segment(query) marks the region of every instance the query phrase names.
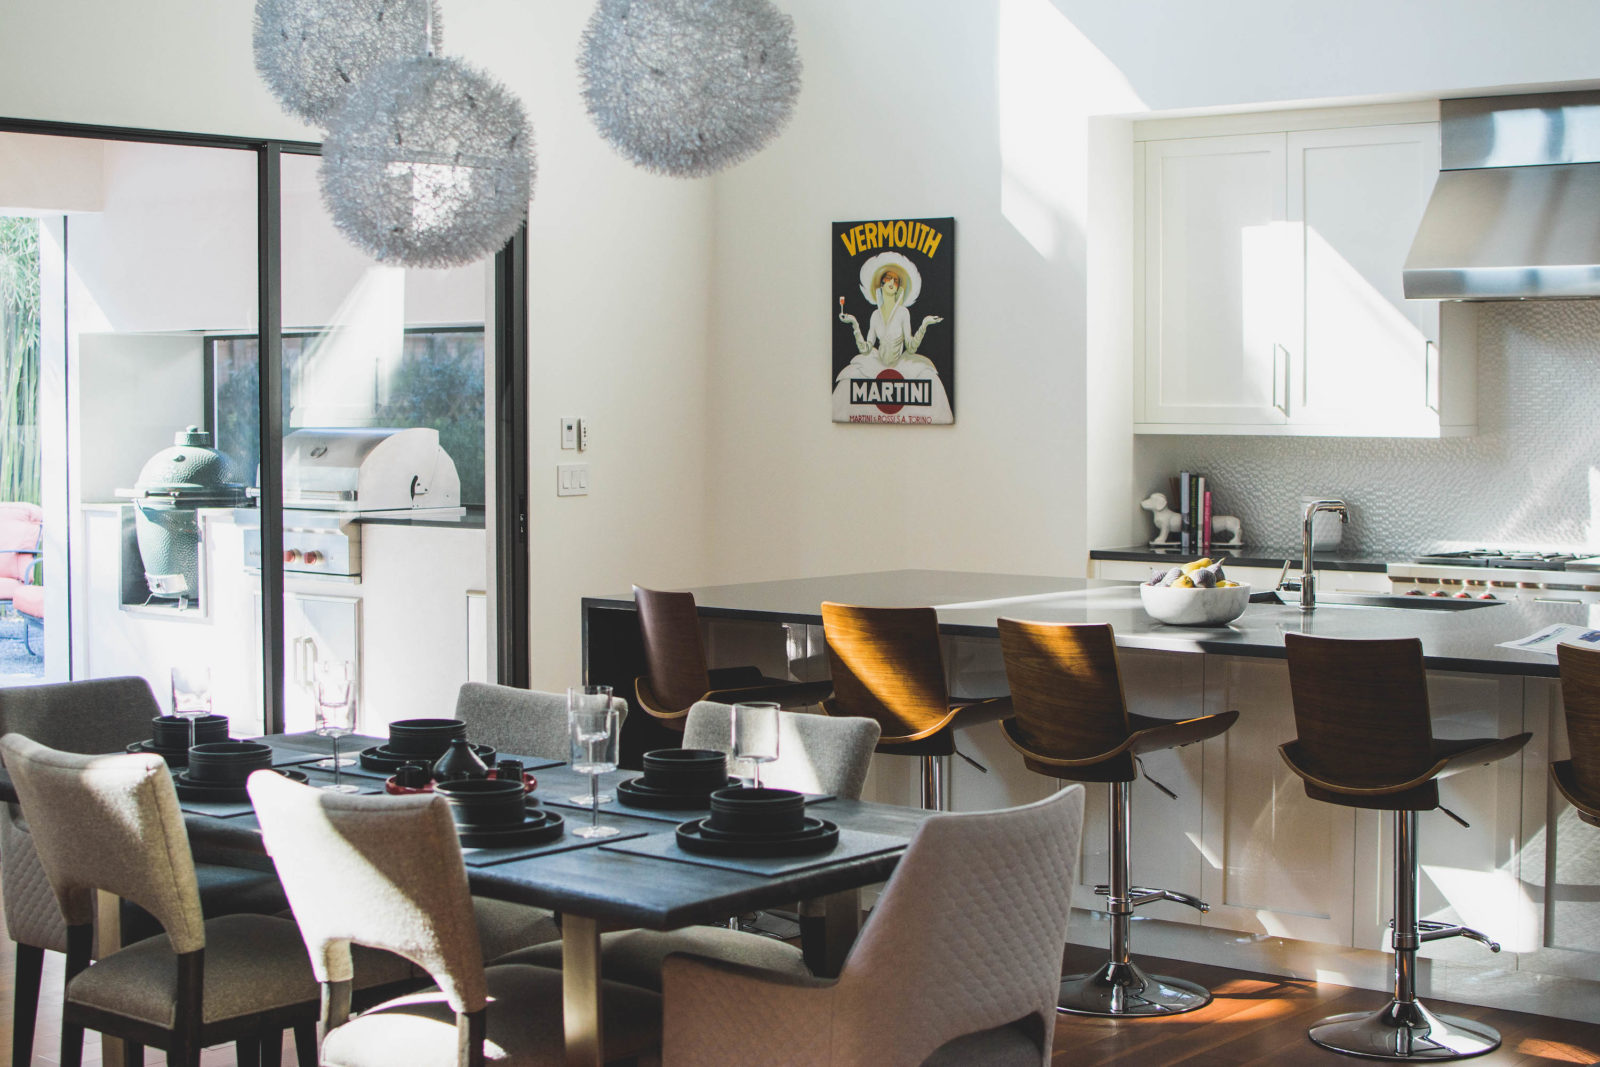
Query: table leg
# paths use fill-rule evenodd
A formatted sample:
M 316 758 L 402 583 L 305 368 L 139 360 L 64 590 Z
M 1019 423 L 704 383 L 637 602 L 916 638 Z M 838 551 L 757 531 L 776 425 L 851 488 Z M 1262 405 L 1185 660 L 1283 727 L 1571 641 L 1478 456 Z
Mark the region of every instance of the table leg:
M 563 961 L 563 1013 L 567 1067 L 600 1067 L 603 1063 L 599 925 L 595 919 L 564 913 L 562 919 Z
M 833 978 L 838 976 L 860 930 L 860 898 L 858 889 L 851 889 L 823 897 L 823 904 L 825 916 L 824 941 L 819 977 Z
M 114 894 L 97 890 L 95 896 L 95 930 L 96 944 L 95 959 L 101 959 L 121 948 L 120 917 L 120 898 Z M 101 1037 L 103 1065 L 119 1064 L 123 1062 L 123 1040 L 103 1033 Z

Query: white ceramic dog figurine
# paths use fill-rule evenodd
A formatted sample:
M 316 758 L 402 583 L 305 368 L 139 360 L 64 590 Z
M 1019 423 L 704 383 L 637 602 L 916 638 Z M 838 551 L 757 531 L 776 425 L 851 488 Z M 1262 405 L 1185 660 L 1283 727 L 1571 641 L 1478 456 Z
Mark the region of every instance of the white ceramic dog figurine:
M 1163 545 L 1174 543 L 1167 539 L 1169 534 L 1177 534 L 1181 531 L 1182 519 L 1181 515 L 1169 509 L 1166 496 L 1159 492 L 1154 492 L 1140 503 L 1141 508 L 1150 511 L 1158 534 L 1149 544 L 1154 545 Z M 1237 530 L 1237 520 L 1233 521 Z
M 1212 545 L 1217 546 L 1235 547 L 1242 544 L 1242 527 L 1238 517 L 1224 515 L 1213 515 L 1211 523 Z

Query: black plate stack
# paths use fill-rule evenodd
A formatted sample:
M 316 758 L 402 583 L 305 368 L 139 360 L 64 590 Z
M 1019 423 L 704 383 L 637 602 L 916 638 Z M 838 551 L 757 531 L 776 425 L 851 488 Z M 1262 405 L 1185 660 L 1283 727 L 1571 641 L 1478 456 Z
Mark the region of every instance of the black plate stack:
M 361 766 L 367 770 L 392 774 L 408 763 L 421 761 L 432 764 L 448 750 L 453 739 L 466 737 L 466 723 L 460 719 L 420 718 L 392 722 L 389 726 L 389 741 L 386 745 L 373 746 L 362 751 L 359 758 Z M 493 765 L 498 755 L 490 745 L 474 744 L 472 748 L 486 764 Z
M 248 777 L 257 770 L 270 769 L 273 756 L 271 747 L 260 742 L 240 741 L 222 741 L 196 745 L 188 751 L 188 768 L 175 774 L 174 779 L 179 796 L 184 799 L 231 802 L 248 800 L 246 785 Z M 307 781 L 307 776 L 300 772 L 279 768 L 278 773 L 302 783 Z
M 448 800 L 462 845 L 469 847 L 493 848 L 541 843 L 559 838 L 565 830 L 562 816 L 537 807 L 529 801 L 522 783 L 510 780 L 484 779 L 466 779 L 436 785 L 434 793 Z
M 190 720 L 183 717 L 165 715 L 152 718 L 152 739 L 128 744 L 127 751 L 135 753 L 152 753 L 161 755 L 170 767 L 182 767 L 187 765 L 190 736 Z M 197 744 L 228 741 L 229 720 L 223 715 L 211 714 L 199 717 L 194 722 L 195 740 Z
M 798 856 L 829 851 L 838 844 L 838 827 L 832 823 L 806 815 L 804 795 L 796 791 L 770 788 L 731 788 L 715 791 L 710 798 L 710 817 L 682 823 L 676 830 L 677 843 L 685 850 L 702 854 L 749 858 Z
M 663 749 L 645 753 L 643 759 L 644 776 L 622 782 L 616 789 L 619 801 L 625 805 L 655 810 L 705 810 L 714 791 L 726 788 L 737 781 L 728 777 L 726 755 L 720 751 L 697 749 Z

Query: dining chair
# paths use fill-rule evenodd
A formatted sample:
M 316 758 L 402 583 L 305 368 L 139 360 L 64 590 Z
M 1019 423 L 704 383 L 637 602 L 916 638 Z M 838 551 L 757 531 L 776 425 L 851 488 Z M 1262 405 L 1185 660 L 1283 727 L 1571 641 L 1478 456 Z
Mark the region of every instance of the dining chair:
M 1557 655 L 1569 748 L 1569 759 L 1550 763 L 1550 774 L 1559 792 L 1576 810 L 1579 820 L 1600 828 L 1600 650 L 1569 644 L 1557 645 Z
M 747 701 L 775 702 L 786 709 L 819 704 L 833 690 L 830 682 L 800 682 L 767 677 L 755 665 L 709 669 L 695 600 L 692 593 L 659 591 L 633 586 L 647 672 L 635 680 L 635 695 L 642 709 L 669 728 L 681 730 L 691 707 L 697 702 L 712 701 L 731 704 Z
M 869 1064 L 879 1067 L 1050 1064 L 1062 951 L 1066 940 L 1072 884 L 1082 830 L 1084 789 L 1074 784 L 1035 804 L 1000 811 L 933 815 L 919 827 L 836 980 L 807 979 L 769 973 L 728 961 L 673 954 L 664 963 L 663 1067 L 758 1063 L 771 1067 L 821 1067 Z
M 565 1063 L 561 972 L 528 966 L 484 966 L 458 836 L 446 802 L 438 796 L 386 797 L 328 793 L 259 771 L 247 783 L 267 847 L 279 869 L 315 975 L 323 987 L 320 1062 L 325 1067 L 480 1067 L 488 1058 L 498 1065 L 561 1065 Z M 660 999 L 656 994 L 613 982 L 603 982 L 603 1044 L 607 1059 L 628 1058 L 652 1051 L 659 1042 Z M 352 944 L 395 952 L 426 971 L 437 985 L 351 1016 Z
M 124 1039 L 128 1063 L 142 1063 L 143 1046 L 165 1049 L 169 1063 L 197 1067 L 202 1047 L 233 1041 L 241 1067 L 259 1065 L 264 1049 L 275 1064 L 285 1028 L 307 1038 L 317 1016 L 317 987 L 293 922 L 281 918 L 246 914 L 204 919 L 184 822 L 170 772 L 159 755 L 82 755 L 55 750 L 13 732 L 0 737 L 0 752 L 29 822 L 34 846 L 65 925 L 66 966 L 60 1056 L 62 1067 L 79 1067 L 86 1028 Z M 90 960 L 96 890 L 133 901 L 154 916 L 164 933 Z
M 824 602 L 821 608 L 834 694 L 822 704 L 829 715 L 864 716 L 880 722 L 879 753 L 921 758 L 921 805 L 930 811 L 948 808 L 945 767 L 949 756 L 955 753 L 955 731 L 1011 715 L 1009 697 L 968 700 L 952 699 L 948 693 L 936 611 L 932 608 L 876 608 Z
M 455 717 L 467 723 L 467 736 L 475 742 L 489 744 L 503 754 L 566 761 L 570 755 L 566 695 L 487 683 L 465 682 L 459 688 Z M 624 698 L 614 697 L 611 706 L 617 713 L 619 730 L 626 719 L 629 705 Z
M 118 751 L 150 734 L 150 718 L 161 713 L 146 681 L 135 676 L 0 689 L 0 733 L 18 733 L 59 750 L 87 754 Z M 45 951 L 66 952 L 67 930 L 18 804 L 0 804 L 0 899 L 10 940 L 15 944 L 15 978 L 13 996 L 12 1059 L 19 1064 L 30 1062 L 35 1033 Z M 203 916 L 212 917 L 227 914 L 274 914 L 288 907 L 274 873 L 240 866 L 197 862 L 195 866 Z M 127 944 L 160 933 L 160 927 L 147 912 L 125 901 L 122 907 L 122 941 Z
M 779 714 L 779 758 L 763 767 L 764 785 L 858 800 L 879 733 L 875 720 L 788 712 Z M 604 933 L 601 938 L 602 973 L 632 985 L 659 991 L 662 961 L 671 953 L 686 952 L 807 978 L 812 972 L 799 948 L 776 939 L 727 927 L 694 926 L 672 931 L 629 930 Z M 684 747 L 732 753 L 732 706 L 713 702 L 698 702 L 689 710 L 684 729 Z M 502 960 L 557 968 L 562 965 L 562 944 L 552 943 L 509 955 Z M 796 908 L 802 929 L 826 920 L 820 908 L 806 901 Z

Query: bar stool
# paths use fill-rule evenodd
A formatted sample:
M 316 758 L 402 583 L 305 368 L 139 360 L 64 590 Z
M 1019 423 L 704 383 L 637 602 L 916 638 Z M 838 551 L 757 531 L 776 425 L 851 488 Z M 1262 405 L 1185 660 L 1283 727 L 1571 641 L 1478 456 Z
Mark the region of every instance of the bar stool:
M 787 709 L 819 704 L 833 689 L 830 682 L 798 682 L 766 677 L 755 665 L 709 670 L 695 600 L 692 593 L 656 591 L 633 586 L 644 650 L 647 673 L 635 680 L 635 694 L 642 709 L 666 726 L 681 732 L 690 708 L 700 700 L 731 704 L 754 701 L 775 702 Z
M 1310 1027 L 1309 1037 L 1320 1046 L 1351 1055 L 1390 1060 L 1449 1060 L 1487 1053 L 1500 1046 L 1500 1033 L 1483 1023 L 1433 1013 L 1415 997 L 1415 958 L 1420 943 L 1462 935 L 1499 952 L 1499 944 L 1468 927 L 1418 919 L 1417 812 L 1440 808 L 1438 779 L 1513 755 L 1531 739 L 1528 733 L 1502 738 L 1447 740 L 1433 738 L 1421 642 L 1416 639 L 1357 640 L 1321 638 L 1291 633 L 1285 636 L 1297 740 L 1280 745 L 1280 753 L 1312 799 L 1350 807 L 1394 811 L 1395 848 L 1393 944 L 1396 972 L 1393 998 L 1379 1012 L 1333 1015 Z
M 955 752 L 954 731 L 1011 715 L 1009 697 L 953 701 L 948 694 L 939 639 L 937 614 L 933 608 L 871 608 L 824 602 L 821 606 L 834 695 L 822 703 L 827 714 L 873 718 L 881 727 L 876 753 L 921 757 L 921 797 L 924 810 L 946 810 L 948 799 L 944 761 Z M 985 773 L 986 768 L 963 756 Z
M 1600 828 L 1600 650 L 1564 644 L 1557 647 L 1557 652 L 1570 753 L 1569 760 L 1551 762 L 1550 772 L 1558 790 L 1577 811 L 1579 819 Z
M 1208 912 L 1210 905 L 1189 894 L 1130 885 L 1130 822 L 1131 784 L 1140 772 L 1140 754 L 1188 745 L 1222 734 L 1237 721 L 1237 710 L 1177 721 L 1132 714 L 1126 707 L 1112 627 L 1106 624 L 1037 624 L 1002 618 L 996 622 L 1016 716 L 1003 722 L 1007 740 L 1023 755 L 1026 767 L 1036 773 L 1072 781 L 1109 783 L 1109 885 L 1095 888 L 1106 896 L 1111 922 L 1111 959 L 1093 973 L 1066 977 L 1061 981 L 1058 1012 L 1111 1017 L 1142 1017 L 1177 1014 L 1198 1009 L 1212 1000 L 1209 990 L 1184 980 L 1145 973 L 1130 957 L 1130 924 L 1135 907 L 1162 899 Z

